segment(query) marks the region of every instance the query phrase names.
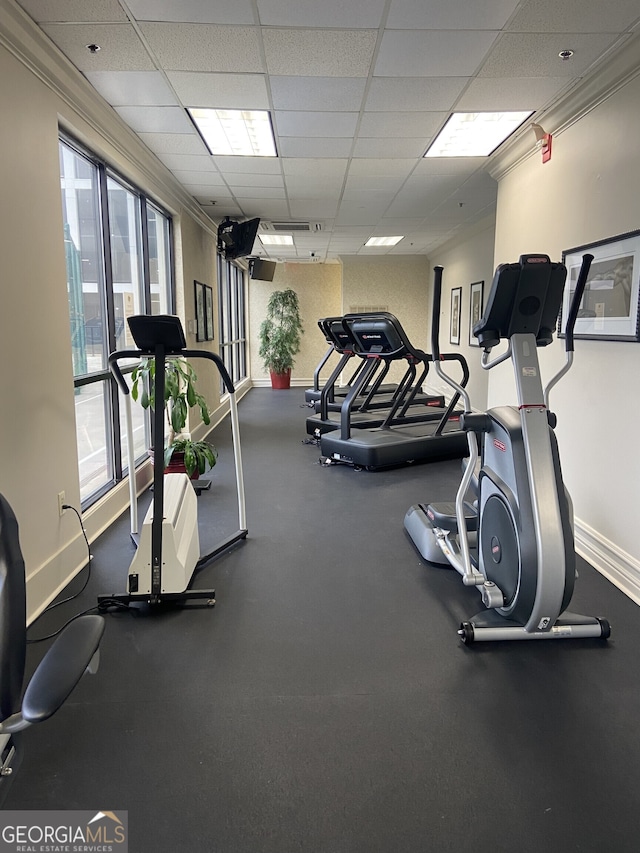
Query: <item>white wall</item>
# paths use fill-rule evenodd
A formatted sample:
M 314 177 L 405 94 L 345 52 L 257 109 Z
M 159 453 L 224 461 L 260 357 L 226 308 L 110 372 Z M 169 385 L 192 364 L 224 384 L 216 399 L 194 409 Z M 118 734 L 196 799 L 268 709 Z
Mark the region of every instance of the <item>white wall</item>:
M 513 168 L 499 180 L 495 253 L 496 262 L 516 261 L 521 253 L 544 252 L 559 261 L 562 251 L 640 228 L 640 173 L 638 151 L 640 132 L 640 77 L 636 78 L 553 139 L 552 160 L 544 165 L 538 153 Z M 636 534 L 640 501 L 640 461 L 637 444 L 640 399 L 637 392 L 640 367 L 640 343 L 576 340 L 574 368 L 552 393 L 551 405 L 558 415 L 558 435 L 564 475 L 574 501 L 579 550 L 640 601 L 640 544 Z M 507 365 L 490 372 L 489 405 L 513 401 L 513 382 Z M 544 375 L 551 376 L 564 360 L 562 341 L 540 352 Z
M 472 408 L 480 412 L 487 408 L 488 373 L 480 368 L 481 349 L 469 344 L 470 304 L 470 284 L 483 280 L 485 303 L 492 282 L 494 265 L 495 216 L 490 214 L 462 237 L 443 247 L 431 256 L 432 268 L 438 265 L 443 267 L 440 321 L 440 352 L 458 352 L 467 360 L 470 376 L 467 388 L 470 395 Z M 462 287 L 460 346 L 450 345 L 451 290 Z M 451 389 L 438 378 L 436 386 L 450 395 Z M 455 376 L 452 368 L 451 373 L 457 380 L 459 373 Z

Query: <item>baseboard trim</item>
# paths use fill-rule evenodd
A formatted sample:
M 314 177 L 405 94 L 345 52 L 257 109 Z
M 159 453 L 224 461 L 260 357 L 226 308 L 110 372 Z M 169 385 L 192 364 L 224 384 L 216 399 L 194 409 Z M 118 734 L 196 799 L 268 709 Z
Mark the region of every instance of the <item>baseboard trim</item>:
M 636 603 L 640 605 L 640 562 L 601 535 L 587 524 L 576 519 L 574 532 L 576 552 L 587 561 L 624 593 Z
M 296 379 L 292 378 L 290 381 L 290 385 L 292 388 L 297 387 L 313 387 L 313 379 Z M 252 387 L 271 387 L 271 381 L 268 377 L 266 378 L 252 379 Z

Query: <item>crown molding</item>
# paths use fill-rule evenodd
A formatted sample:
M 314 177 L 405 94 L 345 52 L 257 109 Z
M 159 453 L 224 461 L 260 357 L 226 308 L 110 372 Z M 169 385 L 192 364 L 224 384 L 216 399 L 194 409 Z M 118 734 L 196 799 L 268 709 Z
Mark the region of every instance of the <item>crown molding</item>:
M 611 52 L 605 64 L 599 64 L 554 104 L 546 110 L 542 110 L 531 117 L 535 122 L 543 125 L 545 130 L 555 136 L 559 135 L 577 122 L 625 86 L 640 74 L 640 31 L 626 37 L 625 41 L 616 45 L 615 53 Z M 533 141 L 529 122 L 514 139 L 502 146 L 490 160 L 487 170 L 497 181 L 537 152 Z
M 150 186 L 167 195 L 176 206 L 181 206 L 212 236 L 217 237 L 217 228 L 161 161 L 150 151 L 76 68 L 14 0 L 0 0 L 0 45 L 18 60 L 124 160 L 145 176 Z M 59 115 L 59 121 L 64 130 L 78 136 L 78 129 L 65 115 Z M 167 207 L 167 197 L 157 200 Z M 92 146 L 94 140 L 86 140 Z

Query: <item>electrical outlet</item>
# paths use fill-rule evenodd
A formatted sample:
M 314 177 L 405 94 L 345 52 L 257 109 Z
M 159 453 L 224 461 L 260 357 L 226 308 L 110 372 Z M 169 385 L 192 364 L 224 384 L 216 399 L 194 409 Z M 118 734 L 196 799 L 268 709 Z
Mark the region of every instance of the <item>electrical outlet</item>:
M 66 492 L 62 491 L 58 493 L 58 509 L 60 518 L 64 513 L 64 506 L 66 502 L 65 497 L 65 493 Z

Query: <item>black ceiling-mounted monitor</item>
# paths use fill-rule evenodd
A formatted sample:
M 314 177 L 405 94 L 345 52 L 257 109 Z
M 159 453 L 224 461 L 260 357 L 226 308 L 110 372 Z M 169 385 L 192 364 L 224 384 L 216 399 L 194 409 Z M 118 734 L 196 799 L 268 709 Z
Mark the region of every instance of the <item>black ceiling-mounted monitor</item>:
M 218 231 L 218 249 L 223 253 L 226 260 L 231 260 L 251 255 L 259 224 L 261 219 L 257 218 L 238 223 L 227 218 L 220 225 Z
M 266 281 L 270 282 L 273 281 L 276 269 L 276 261 L 268 260 L 260 258 L 254 258 L 249 261 L 249 270 L 251 279 Z

